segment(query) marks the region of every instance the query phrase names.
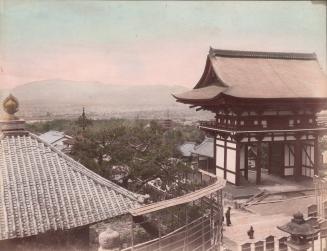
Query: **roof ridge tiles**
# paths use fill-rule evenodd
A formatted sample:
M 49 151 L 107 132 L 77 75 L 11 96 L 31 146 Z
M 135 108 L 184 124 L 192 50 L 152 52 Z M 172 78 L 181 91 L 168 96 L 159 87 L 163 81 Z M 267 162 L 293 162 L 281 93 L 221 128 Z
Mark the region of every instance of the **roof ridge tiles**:
M 257 51 L 249 51 L 237 50 L 233 50 L 215 49 L 210 47 L 209 51 L 209 55 L 212 56 L 228 57 L 245 58 L 255 58 L 280 59 L 301 60 L 317 60 L 317 57 L 315 53 L 310 53 L 288 52 L 279 52 Z

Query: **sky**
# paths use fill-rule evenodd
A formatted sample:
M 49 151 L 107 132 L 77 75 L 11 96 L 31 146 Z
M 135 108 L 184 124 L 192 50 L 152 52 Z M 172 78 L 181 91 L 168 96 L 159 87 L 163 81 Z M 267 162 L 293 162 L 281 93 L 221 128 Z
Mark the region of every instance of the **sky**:
M 44 1 L 0 0 L 0 88 L 10 88 L 30 82 L 51 79 L 61 79 L 79 81 L 94 81 L 106 84 L 149 85 L 183 85 L 192 88 L 201 76 L 209 48 L 252 50 L 306 52 L 316 52 L 322 67 L 326 69 L 326 4 L 314 4 L 310 1 L 255 1 L 181 2 L 147 1 L 143 2 L 101 1 Z

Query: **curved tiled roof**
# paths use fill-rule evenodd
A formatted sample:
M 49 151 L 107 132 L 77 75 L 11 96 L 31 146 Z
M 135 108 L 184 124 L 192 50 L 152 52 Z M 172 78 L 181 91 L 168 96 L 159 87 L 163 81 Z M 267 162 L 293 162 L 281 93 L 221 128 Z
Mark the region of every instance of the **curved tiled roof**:
M 202 143 L 195 147 L 194 151 L 192 153 L 211 158 L 214 158 L 214 139 L 212 138 L 206 137 L 203 141 Z
M 188 100 L 193 101 L 191 100 L 198 101 L 205 100 L 209 100 L 213 99 L 228 88 L 220 86 L 215 85 L 211 85 L 202 88 L 196 89 L 194 89 L 190 91 L 184 92 L 184 93 L 180 95 L 172 95 L 176 98 L 179 99 L 181 95 L 183 100 Z
M 190 157 L 192 152 L 193 151 L 196 144 L 195 142 L 186 142 L 184 143 L 178 147 L 178 149 L 184 158 L 185 157 Z
M 199 82 L 192 91 L 180 94 L 174 95 L 179 101 L 187 103 L 197 102 L 205 100 L 215 100 L 220 94 L 239 98 L 284 99 L 296 99 L 300 98 L 319 99 L 327 99 L 327 78 L 321 69 L 314 53 L 295 53 L 271 52 L 237 51 L 210 49 L 204 73 Z
M 222 82 L 230 86 L 224 93 L 231 96 L 245 98 L 327 98 L 327 79 L 316 60 L 297 60 L 299 59 L 290 60 L 286 59 L 240 58 L 214 57 L 211 61 L 215 72 Z
M 52 130 L 49 131 L 38 136 L 41 138 L 41 139 L 50 144 L 53 144 L 58 141 L 64 138 L 68 139 L 72 139 L 72 137 L 68 135 L 67 135 L 63 132 L 56 131 Z
M 127 213 L 131 209 L 138 206 L 137 195 L 101 177 L 48 144 L 35 135 L 25 131 L 24 133 L 4 134 L 0 138 L 0 240 L 26 237 L 53 230 L 64 230 L 86 225 Z

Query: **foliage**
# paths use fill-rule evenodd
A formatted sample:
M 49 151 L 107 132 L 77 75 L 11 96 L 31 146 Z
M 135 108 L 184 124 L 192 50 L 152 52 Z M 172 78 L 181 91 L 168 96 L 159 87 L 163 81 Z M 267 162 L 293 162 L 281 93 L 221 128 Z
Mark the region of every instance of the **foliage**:
M 37 123 L 29 126 L 33 131 L 42 132 L 46 129 L 52 129 L 64 131 L 74 137 L 74 144 L 71 153 L 72 157 L 90 169 L 104 177 L 118 183 L 123 186 L 136 192 L 144 193 L 148 186 L 154 186 L 166 193 L 176 196 L 181 194 L 186 190 L 190 189 L 191 185 L 186 182 L 185 176 L 193 171 L 188 164 L 180 160 L 182 159 L 177 147 L 186 141 L 194 141 L 199 142 L 203 139 L 203 135 L 197 128 L 178 124 L 167 130 L 161 127 L 156 121 L 136 120 L 111 119 L 109 120 L 96 120 L 92 121 L 92 126 L 87 126 L 83 131 L 78 124 L 70 121 L 54 121 L 42 123 Z M 156 200 L 155 195 L 151 200 Z
M 109 179 L 119 182 L 123 186 L 131 190 L 139 192 L 151 181 L 159 180 L 159 189 L 171 193 L 177 194 L 181 191 L 180 187 L 185 181 L 185 174 L 191 171 L 190 167 L 183 162 L 179 160 L 176 146 L 183 138 L 172 137 L 172 133 L 164 130 L 152 120 L 149 124 L 137 123 L 133 125 L 114 125 L 98 131 L 89 131 L 81 136 L 77 137 L 73 148 L 72 155 L 92 170 Z

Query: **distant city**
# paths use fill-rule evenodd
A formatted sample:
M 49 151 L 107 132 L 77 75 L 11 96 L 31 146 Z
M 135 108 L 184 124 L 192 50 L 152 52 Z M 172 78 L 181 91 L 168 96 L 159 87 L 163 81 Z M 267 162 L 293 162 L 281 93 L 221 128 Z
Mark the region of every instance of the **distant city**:
M 1 100 L 10 92 L 19 98 L 21 105 L 19 115 L 28 121 L 62 119 L 72 119 L 78 117 L 81 113 L 84 106 L 88 115 L 94 119 L 125 118 L 133 119 L 137 118 L 144 119 L 169 119 L 192 123 L 199 120 L 204 120 L 210 118 L 210 112 L 200 112 L 196 113 L 191 109 L 184 105 L 179 104 L 175 102 L 171 94 L 186 91 L 187 87 L 172 85 L 139 85 L 135 86 L 102 84 L 98 82 L 80 82 L 55 79 L 28 83 L 17 87 L 11 90 L 0 89 L 0 98 Z

